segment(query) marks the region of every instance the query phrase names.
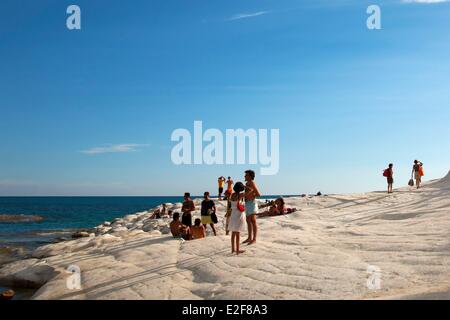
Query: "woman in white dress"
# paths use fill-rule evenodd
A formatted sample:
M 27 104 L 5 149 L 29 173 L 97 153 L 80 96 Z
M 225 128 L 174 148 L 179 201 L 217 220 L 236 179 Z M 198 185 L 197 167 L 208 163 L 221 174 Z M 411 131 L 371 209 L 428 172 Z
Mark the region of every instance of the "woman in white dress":
M 239 249 L 240 241 L 240 232 L 245 231 L 247 226 L 246 223 L 245 208 L 243 200 L 244 200 L 244 193 L 245 187 L 242 182 L 237 182 L 233 187 L 234 192 L 231 196 L 231 207 L 232 211 L 228 227 L 228 230 L 232 232 L 231 239 L 232 253 L 236 252 L 236 254 L 244 253 L 244 251 Z

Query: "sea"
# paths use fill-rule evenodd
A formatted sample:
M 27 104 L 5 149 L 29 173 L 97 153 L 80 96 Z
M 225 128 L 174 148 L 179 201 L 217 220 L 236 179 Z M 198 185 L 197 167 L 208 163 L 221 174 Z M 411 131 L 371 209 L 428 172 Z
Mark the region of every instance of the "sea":
M 77 230 L 92 228 L 106 221 L 110 221 L 116 218 L 131 214 L 148 210 L 164 203 L 182 202 L 183 197 L 148 197 L 0 197 L 0 215 L 26 216 L 25 221 L 14 221 L 0 222 L 0 248 L 9 245 L 31 248 L 51 242 Z M 39 221 L 33 221 L 38 217 L 43 219 Z

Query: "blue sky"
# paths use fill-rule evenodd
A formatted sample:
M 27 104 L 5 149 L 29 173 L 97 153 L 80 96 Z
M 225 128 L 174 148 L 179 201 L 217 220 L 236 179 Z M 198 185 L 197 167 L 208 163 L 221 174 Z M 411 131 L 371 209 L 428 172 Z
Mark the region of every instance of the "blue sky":
M 172 130 L 179 128 L 192 129 L 194 120 L 202 120 L 205 128 L 280 128 L 280 171 L 276 176 L 257 177 L 264 194 L 298 194 L 312 192 L 356 192 L 385 189 L 382 171 L 390 161 L 395 164 L 396 187 L 406 185 L 412 163 L 417 157 L 425 163 L 426 179 L 440 178 L 450 170 L 450 58 L 450 2 L 421 3 L 398 0 L 386 1 L 339 0 L 327 1 L 205 1 L 118 1 L 4 0 L 0 5 L 0 181 L 0 195 L 178 195 L 188 190 L 195 194 L 208 190 L 215 192 L 217 175 L 230 175 L 239 181 L 245 169 L 259 166 L 174 166 L 170 160 Z M 382 8 L 382 30 L 369 31 L 366 27 L 366 7 L 376 3 Z M 80 5 L 82 12 L 82 30 L 70 31 L 66 28 L 66 8 L 71 4 Z

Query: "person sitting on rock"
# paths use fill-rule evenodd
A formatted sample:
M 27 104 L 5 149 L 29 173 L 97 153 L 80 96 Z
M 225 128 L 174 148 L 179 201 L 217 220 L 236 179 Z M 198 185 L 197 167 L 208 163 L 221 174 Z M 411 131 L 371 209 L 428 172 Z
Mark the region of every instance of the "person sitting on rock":
M 206 231 L 204 227 L 201 223 L 201 219 L 197 218 L 198 219 L 195 219 L 194 225 L 191 229 L 191 231 L 193 239 L 198 239 L 205 238 L 206 236 Z
M 280 216 L 279 215 L 289 214 L 294 212 L 297 210 L 294 208 L 286 208 L 284 200 L 282 197 L 278 198 L 274 201 L 269 202 L 268 205 L 270 205 L 270 209 L 267 211 L 258 214 L 259 217 Z
M 152 214 L 149 218 L 150 219 L 158 219 L 160 216 L 160 210 L 159 208 L 155 210 L 154 210 Z
M 174 238 L 181 238 L 185 240 L 190 240 L 191 238 L 190 232 L 190 228 L 182 224 L 179 219 L 180 219 L 180 213 L 176 211 L 173 215 L 173 220 L 170 224 L 170 229 L 172 234 Z
M 281 198 L 276 199 L 275 201 L 276 209 L 276 213 L 280 214 L 284 214 L 286 213 L 286 209 L 284 199 L 280 197 Z

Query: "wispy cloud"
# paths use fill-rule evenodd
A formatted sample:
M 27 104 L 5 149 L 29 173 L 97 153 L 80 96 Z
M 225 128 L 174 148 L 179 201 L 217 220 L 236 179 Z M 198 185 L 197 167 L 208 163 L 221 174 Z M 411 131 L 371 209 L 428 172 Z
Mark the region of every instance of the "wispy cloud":
M 227 19 L 228 21 L 232 21 L 237 20 L 249 18 L 260 16 L 270 13 L 270 11 L 258 11 L 260 12 L 248 13 L 244 13 L 236 14 Z
M 98 147 L 94 147 L 86 150 L 81 151 L 81 153 L 93 155 L 94 154 L 115 153 L 120 153 L 133 152 L 138 151 L 139 148 L 147 147 L 149 145 L 147 144 L 117 144 L 115 145 L 110 145 Z
M 411 3 L 428 4 L 434 4 L 441 3 L 450 2 L 450 0 L 402 0 L 403 3 Z

